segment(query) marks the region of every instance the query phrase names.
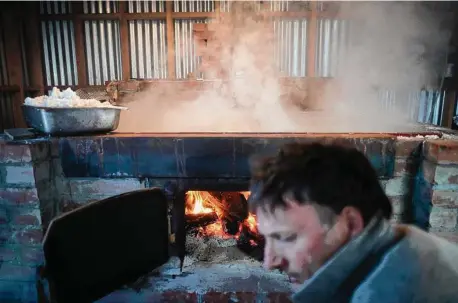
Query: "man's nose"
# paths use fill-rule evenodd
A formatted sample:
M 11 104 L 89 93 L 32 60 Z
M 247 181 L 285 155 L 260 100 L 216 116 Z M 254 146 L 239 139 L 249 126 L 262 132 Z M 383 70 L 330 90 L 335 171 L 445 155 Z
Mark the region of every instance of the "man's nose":
M 284 269 L 286 265 L 286 262 L 284 258 L 279 256 L 275 253 L 271 247 L 271 245 L 267 245 L 265 246 L 264 255 L 264 267 L 269 270 L 274 269 Z
M 284 258 L 275 256 L 269 259 L 264 259 L 264 267 L 269 270 L 276 269 L 282 270 L 286 270 L 287 268 L 287 262 Z

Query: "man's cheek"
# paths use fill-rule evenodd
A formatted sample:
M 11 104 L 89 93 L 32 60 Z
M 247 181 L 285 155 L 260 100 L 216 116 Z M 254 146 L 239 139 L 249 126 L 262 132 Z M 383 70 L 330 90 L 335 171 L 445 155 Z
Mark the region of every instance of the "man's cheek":
M 321 254 L 324 249 L 324 235 L 321 233 L 317 233 L 312 236 L 307 238 L 307 242 L 305 245 L 307 252 L 312 256 L 316 256 Z
M 298 270 L 307 266 L 313 261 L 310 252 L 307 247 L 305 243 L 301 245 L 300 244 L 293 247 L 289 250 L 290 254 L 290 262 L 292 266 L 294 266 L 294 270 Z

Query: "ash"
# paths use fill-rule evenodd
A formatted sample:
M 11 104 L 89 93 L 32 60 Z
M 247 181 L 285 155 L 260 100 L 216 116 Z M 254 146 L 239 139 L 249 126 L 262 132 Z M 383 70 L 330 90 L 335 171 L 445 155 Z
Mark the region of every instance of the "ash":
M 255 260 L 238 249 L 236 245 L 237 243 L 235 238 L 224 239 L 216 236 L 202 237 L 197 237 L 192 235 L 188 235 L 186 241 L 187 255 L 184 262 L 183 272 L 179 275 L 162 275 L 159 277 L 154 277 L 152 283 L 158 291 L 190 291 L 200 293 L 204 293 L 210 291 L 233 292 L 292 292 L 292 287 L 286 275 L 276 271 L 268 271 L 263 268 L 261 263 Z
M 289 293 L 293 291 L 292 285 L 289 281 L 287 276 L 277 271 L 267 271 L 259 263 L 241 260 L 222 263 L 195 262 L 192 266 L 184 267 L 182 275 L 173 277 L 154 277 L 150 282 L 154 287 L 156 291 L 178 291 L 204 293 L 211 291 L 220 292 L 254 292 L 258 293 L 281 292 Z
M 277 271 L 269 271 L 264 269 L 261 263 L 244 254 L 236 246 L 236 238 L 224 239 L 217 237 L 198 237 L 187 235 L 187 245 L 188 255 L 185 259 L 183 270 L 180 274 L 177 258 L 172 259 L 166 264 L 149 275 L 143 277 L 133 285 L 129 285 L 108 295 L 98 302 L 113 302 L 114 298 L 126 296 L 131 301 L 144 301 L 154 293 L 173 292 L 186 292 L 200 295 L 210 292 L 254 292 L 260 294 L 266 294 L 271 292 L 292 293 L 293 287 L 286 275 Z
M 196 263 L 202 262 L 215 263 L 223 263 L 237 261 L 241 261 L 252 262 L 253 264 L 260 265 L 260 263 L 242 252 L 236 247 L 237 243 L 235 238 L 224 239 L 219 237 L 209 236 L 211 237 L 196 237 L 192 235 L 188 235 L 186 239 L 186 247 L 187 255 L 184 263 L 184 267 L 191 267 Z

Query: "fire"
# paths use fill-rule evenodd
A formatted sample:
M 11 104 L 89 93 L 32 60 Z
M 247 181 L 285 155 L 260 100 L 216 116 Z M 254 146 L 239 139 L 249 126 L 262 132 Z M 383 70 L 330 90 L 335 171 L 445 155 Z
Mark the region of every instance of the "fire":
M 248 227 L 252 232 L 257 233 L 258 231 L 257 227 L 257 223 L 256 216 L 253 214 L 249 213 L 248 217 L 245 221 Z
M 207 207 L 204 205 L 211 205 L 211 201 L 212 197 L 211 196 L 208 192 L 196 191 L 191 191 L 187 193 L 186 213 L 187 214 L 211 213 L 215 211 L 211 207 Z
M 231 216 L 231 215 L 226 202 L 219 199 L 214 196 L 209 192 L 205 191 L 188 191 L 186 195 L 186 207 L 185 214 L 194 216 L 201 214 L 201 215 L 208 214 L 208 218 L 212 219 L 210 215 L 214 214 L 216 219 L 214 223 L 199 227 L 199 235 L 214 236 L 225 238 L 229 238 L 233 237 L 238 239 L 243 229 L 247 228 L 251 233 L 258 234 L 256 216 L 253 214 L 248 212 L 248 216 L 239 224 L 238 231 L 235 235 L 228 234 L 224 227 L 224 220 Z M 247 200 L 251 192 L 245 191 L 247 192 L 238 192 Z M 252 241 L 252 245 L 256 245 L 253 240 L 249 240 Z

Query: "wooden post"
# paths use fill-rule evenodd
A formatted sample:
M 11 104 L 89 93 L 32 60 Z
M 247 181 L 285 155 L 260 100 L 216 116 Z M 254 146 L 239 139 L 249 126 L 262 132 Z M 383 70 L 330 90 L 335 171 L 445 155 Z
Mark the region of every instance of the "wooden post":
M 166 1 L 166 19 L 167 41 L 167 55 L 168 79 L 176 79 L 175 56 L 175 45 L 174 26 L 174 22 L 172 14 L 173 14 L 173 1 Z
M 86 61 L 86 56 L 84 38 L 84 21 L 76 16 L 83 13 L 83 2 L 79 1 L 71 2 L 72 8 L 72 12 L 75 35 L 75 52 L 77 68 L 78 80 L 78 87 L 84 87 L 89 85 L 88 80 L 88 75 Z
M 221 1 L 219 0 L 215 0 L 215 18 L 214 16 L 216 23 L 219 23 L 220 22 L 221 14 Z
M 456 96 L 456 92 L 453 90 L 446 90 L 445 92 L 444 105 L 442 112 L 441 126 L 445 127 L 450 128 L 452 127 L 453 119 L 455 112 Z
M 20 39 L 22 23 L 22 19 L 19 12 L 20 6 L 16 5 L 9 6 L 6 6 L 1 9 L 1 18 L 2 16 L 4 34 L 7 71 L 10 86 L 14 86 L 18 87 L 18 91 L 12 95 L 12 103 L 14 127 L 26 127 L 22 113 L 21 106 L 23 104 L 25 96 L 24 91 L 24 78 L 22 64 L 23 64 L 21 56 L 21 39 Z
M 129 36 L 128 21 L 125 16 L 128 12 L 127 7 L 127 1 L 120 1 L 119 4 L 120 12 L 121 16 L 120 21 L 120 37 L 121 49 L 122 71 L 122 81 L 128 81 L 131 77 L 131 63 L 130 59 Z
M 24 11 L 24 26 L 28 30 L 24 31 L 25 53 L 27 63 L 26 70 L 28 71 L 29 81 L 29 86 L 37 95 L 44 95 L 44 72 L 42 56 L 42 45 L 41 24 L 39 18 L 39 2 L 25 2 L 26 8 Z

